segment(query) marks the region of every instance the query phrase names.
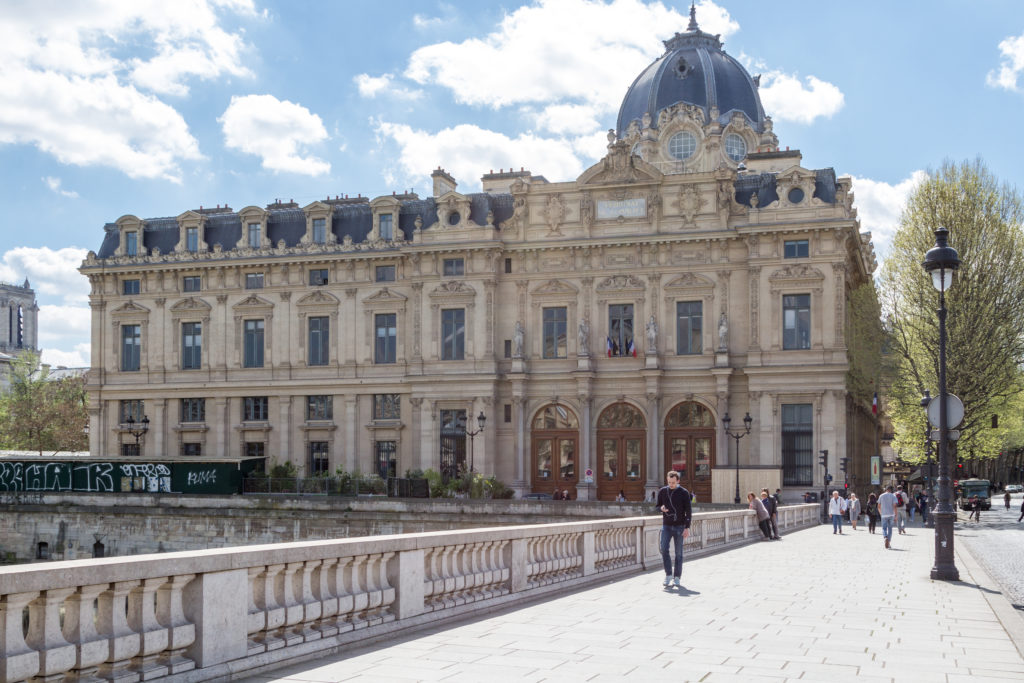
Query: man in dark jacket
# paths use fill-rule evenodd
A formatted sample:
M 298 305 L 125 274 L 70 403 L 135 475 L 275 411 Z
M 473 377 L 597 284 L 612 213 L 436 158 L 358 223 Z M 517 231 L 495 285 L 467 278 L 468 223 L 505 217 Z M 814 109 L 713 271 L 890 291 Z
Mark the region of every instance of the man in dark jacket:
M 769 521 L 772 534 L 771 538 L 774 540 L 781 540 L 778 531 L 777 516 L 778 502 L 773 496 L 769 495 L 768 489 L 764 488 L 761 492 L 761 498 L 766 510 L 769 514 Z
M 656 502 L 657 510 L 662 513 L 663 523 L 660 538 L 660 548 L 665 572 L 664 587 L 672 585 L 680 586 L 684 539 L 688 536 L 692 513 L 690 492 L 679 484 L 679 474 L 675 471 L 669 471 L 666 476 L 667 485 L 659 490 Z M 669 553 L 670 540 L 674 545 L 674 562 Z

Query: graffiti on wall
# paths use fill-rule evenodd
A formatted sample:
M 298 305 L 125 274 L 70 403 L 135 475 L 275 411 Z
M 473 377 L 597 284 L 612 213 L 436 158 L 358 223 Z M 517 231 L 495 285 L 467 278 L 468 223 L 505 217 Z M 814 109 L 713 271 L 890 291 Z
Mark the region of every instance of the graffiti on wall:
M 236 491 L 238 478 L 235 466 L 227 464 L 197 463 L 127 463 L 63 461 L 57 462 L 0 461 L 0 493 L 45 492 L 71 491 L 96 493 L 119 492 L 140 492 L 231 493 Z

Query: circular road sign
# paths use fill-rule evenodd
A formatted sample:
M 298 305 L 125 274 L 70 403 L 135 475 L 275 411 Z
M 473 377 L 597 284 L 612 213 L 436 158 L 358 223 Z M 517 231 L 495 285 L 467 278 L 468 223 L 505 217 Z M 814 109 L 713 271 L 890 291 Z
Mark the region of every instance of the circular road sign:
M 959 426 L 963 419 L 965 414 L 963 403 L 957 396 L 947 393 L 946 400 L 947 426 L 948 430 Z M 928 420 L 937 430 L 940 426 L 939 421 L 940 404 L 936 396 L 929 403 L 927 409 Z

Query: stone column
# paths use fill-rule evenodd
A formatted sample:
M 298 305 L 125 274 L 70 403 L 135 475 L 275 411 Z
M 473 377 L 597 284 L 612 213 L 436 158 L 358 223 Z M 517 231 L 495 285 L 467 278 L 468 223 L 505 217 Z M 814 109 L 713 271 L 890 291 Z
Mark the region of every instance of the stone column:
M 344 399 L 344 428 L 345 432 L 344 439 L 344 469 L 348 472 L 353 472 L 358 467 L 357 448 L 357 403 L 356 396 L 350 395 L 346 395 Z

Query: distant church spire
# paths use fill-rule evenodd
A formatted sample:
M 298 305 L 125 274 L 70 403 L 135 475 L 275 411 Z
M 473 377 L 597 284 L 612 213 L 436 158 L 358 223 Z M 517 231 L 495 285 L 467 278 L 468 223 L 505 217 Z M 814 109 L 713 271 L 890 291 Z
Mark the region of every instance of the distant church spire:
M 695 1 L 691 2 L 690 15 L 690 20 L 686 31 L 698 31 L 699 29 L 696 19 Z

